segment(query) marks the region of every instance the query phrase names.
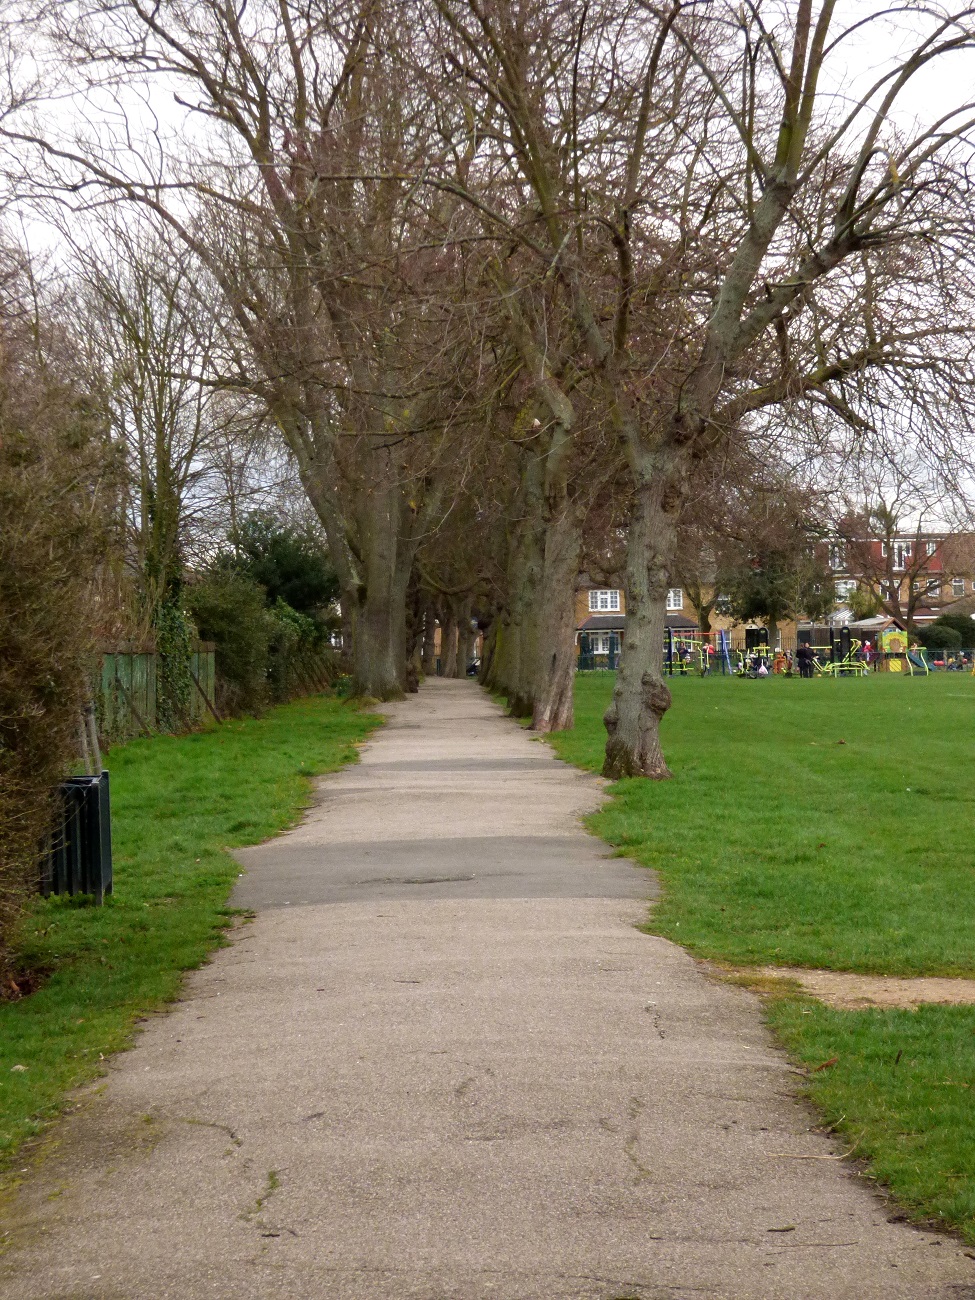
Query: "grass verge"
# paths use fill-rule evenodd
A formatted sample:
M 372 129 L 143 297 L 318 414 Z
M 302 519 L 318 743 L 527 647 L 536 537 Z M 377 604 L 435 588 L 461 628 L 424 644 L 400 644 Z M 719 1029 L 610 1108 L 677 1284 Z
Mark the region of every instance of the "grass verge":
M 837 1011 L 805 999 L 773 997 L 767 1004 L 767 1018 L 794 1060 L 811 1069 L 803 1088 L 828 1125 L 848 1143 L 852 1156 L 866 1160 L 866 1175 L 896 1198 L 914 1221 L 944 1224 L 958 1230 L 967 1242 L 975 1241 L 975 1007 L 927 1005 L 915 1011 L 895 1010 Z
M 263 718 L 231 721 L 204 733 L 135 741 L 109 753 L 113 806 L 114 894 L 100 909 L 64 897 L 37 901 L 24 926 L 21 956 L 24 967 L 50 972 L 40 989 L 23 1000 L 0 1005 L 0 1168 L 57 1114 L 69 1090 L 98 1075 L 103 1058 L 129 1045 L 136 1020 L 176 996 L 183 971 L 198 967 L 222 940 L 233 913 L 226 902 L 239 869 L 227 850 L 263 840 L 293 824 L 309 800 L 309 777 L 337 769 L 355 758 L 355 742 L 364 738 L 380 720 L 332 699 L 313 697 L 274 709 Z
M 971 827 L 975 798 L 971 772 L 975 737 L 975 680 L 965 674 L 902 679 L 890 675 L 844 680 L 674 679 L 674 708 L 664 721 L 664 743 L 674 781 L 625 780 L 613 786 L 614 799 L 588 823 L 595 832 L 662 876 L 666 893 L 654 913 L 654 929 L 700 955 L 737 964 L 786 964 L 902 976 L 975 974 L 975 863 Z M 598 771 L 605 737 L 601 719 L 611 693 L 609 674 L 582 674 L 578 683 L 576 728 L 552 739 L 561 757 Z
M 969 675 L 947 675 L 913 680 L 880 675 L 863 680 L 674 680 L 674 708 L 664 721 L 664 745 L 675 779 L 669 782 L 623 781 L 611 787 L 612 800 L 589 821 L 590 828 L 635 860 L 657 870 L 664 893 L 646 929 L 674 940 L 697 955 L 738 965 L 781 964 L 890 975 L 975 975 L 975 857 L 971 834 L 975 683 Z M 870 1176 L 891 1191 L 914 1219 L 943 1221 L 975 1243 L 975 1007 L 927 1007 L 912 1011 L 835 1011 L 803 997 L 770 998 L 768 1020 L 794 1058 L 811 1069 L 835 1058 L 836 1064 L 810 1074 L 805 1087 L 824 1117 L 869 1163 Z M 600 768 L 604 735 L 601 719 L 613 688 L 610 674 L 579 675 L 576 727 L 551 739 L 560 756 L 592 771 Z

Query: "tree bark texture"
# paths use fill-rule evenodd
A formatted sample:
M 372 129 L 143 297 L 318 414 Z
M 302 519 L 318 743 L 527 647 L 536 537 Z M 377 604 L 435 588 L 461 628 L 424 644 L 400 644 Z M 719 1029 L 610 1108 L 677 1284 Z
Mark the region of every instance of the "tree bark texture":
M 361 501 L 356 515 L 358 552 L 356 568 L 359 580 L 348 594 L 343 590 L 341 599 L 352 601 L 353 671 L 353 690 L 356 695 L 385 701 L 401 698 L 406 688 L 407 644 L 407 598 L 416 547 L 401 536 L 402 489 L 392 476 L 385 483 L 375 483 Z
M 460 603 L 458 615 L 458 632 L 457 677 L 466 678 L 467 668 L 472 656 L 473 633 L 471 616 L 472 604 L 471 598 L 467 597 Z
M 672 702 L 662 671 L 667 593 L 676 540 L 676 518 L 680 503 L 670 473 L 645 474 L 637 487 L 629 525 L 626 582 L 627 617 L 626 633 L 611 705 L 603 717 L 608 735 L 603 775 L 613 780 L 640 775 L 662 780 L 671 776 L 660 745 L 660 722 Z
M 582 543 L 582 521 L 574 510 L 568 508 L 546 528 L 542 580 L 534 613 L 537 622 L 535 676 L 533 699 L 532 729 L 542 732 L 569 729 L 573 724 L 573 697 L 576 666 L 575 625 L 575 593 Z
M 499 616 L 496 615 L 491 621 L 484 633 L 480 669 L 478 675 L 478 682 L 489 689 L 494 689 L 494 663 L 499 625 Z
M 443 676 L 447 678 L 456 678 L 458 674 L 457 670 L 458 648 L 458 624 L 454 606 L 449 604 L 446 617 L 441 626 L 441 671 Z
M 539 493 L 540 468 L 536 457 L 532 457 L 526 469 L 526 479 L 519 504 L 521 515 L 512 538 L 507 568 L 508 605 L 499 618 L 494 657 L 492 687 L 507 698 L 510 713 L 517 717 L 532 717 L 535 676 L 535 642 L 537 623 L 534 613 L 539 597 L 544 565 L 544 536 Z

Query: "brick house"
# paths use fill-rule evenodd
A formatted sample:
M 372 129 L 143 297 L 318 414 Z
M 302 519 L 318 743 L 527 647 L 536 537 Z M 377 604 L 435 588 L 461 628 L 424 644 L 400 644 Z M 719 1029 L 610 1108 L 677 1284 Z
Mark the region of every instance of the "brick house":
M 577 591 L 575 614 L 577 648 L 594 658 L 613 657 L 617 654 L 625 636 L 626 619 L 624 590 L 616 588 L 585 588 Z M 667 604 L 667 626 L 678 633 L 699 633 L 698 621 L 681 588 L 673 588 L 668 591 Z
M 873 593 L 888 616 L 906 624 L 922 625 L 933 620 L 953 602 L 975 593 L 975 534 L 921 531 L 885 536 L 862 534 L 848 530 L 845 535 L 833 538 L 828 545 L 828 564 L 833 573 L 839 614 L 835 621 L 848 621 L 852 616 L 843 607 L 858 587 Z

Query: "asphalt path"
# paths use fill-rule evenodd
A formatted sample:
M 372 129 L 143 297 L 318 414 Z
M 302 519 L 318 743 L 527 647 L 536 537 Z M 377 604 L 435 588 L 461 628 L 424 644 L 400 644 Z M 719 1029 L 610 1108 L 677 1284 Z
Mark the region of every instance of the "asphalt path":
M 0 1263 L 3 1300 L 488 1300 L 698 1300 L 918 1300 L 975 1297 L 975 1265 L 955 1240 L 909 1227 L 853 1173 L 795 1096 L 795 1074 L 767 1037 L 753 996 L 705 977 L 681 948 L 638 931 L 654 882 L 583 831 L 578 818 L 604 799 L 602 783 L 559 762 L 470 683 L 436 681 L 388 712 L 389 723 L 363 748 L 362 762 L 320 782 L 317 803 L 297 830 L 243 853 L 235 901 L 258 915 L 186 985 L 184 1001 L 152 1022 L 60 1126 L 4 1212 L 11 1246 Z

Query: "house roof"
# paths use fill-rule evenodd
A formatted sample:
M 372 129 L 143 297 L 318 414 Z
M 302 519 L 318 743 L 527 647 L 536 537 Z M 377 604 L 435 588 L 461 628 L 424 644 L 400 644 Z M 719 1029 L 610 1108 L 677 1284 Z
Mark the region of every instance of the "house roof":
M 626 625 L 626 616 L 619 613 L 601 613 L 592 615 L 578 625 L 577 631 L 625 631 Z M 680 630 L 689 631 L 698 629 L 698 623 L 680 614 L 668 614 L 666 618 L 666 626 L 676 631 Z
M 891 626 L 903 629 L 903 625 L 897 620 L 885 615 L 878 615 L 870 618 L 850 622 L 847 626 L 852 629 L 863 631 L 878 631 Z

